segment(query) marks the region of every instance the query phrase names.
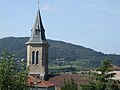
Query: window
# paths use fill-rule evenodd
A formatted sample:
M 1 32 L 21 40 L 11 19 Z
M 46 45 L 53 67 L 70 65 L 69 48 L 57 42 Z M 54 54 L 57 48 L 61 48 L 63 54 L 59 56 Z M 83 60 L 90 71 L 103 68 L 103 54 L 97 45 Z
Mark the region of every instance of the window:
M 32 64 L 35 64 L 34 59 L 35 61 L 35 51 L 33 51 L 32 54 Z
M 39 35 L 39 31 L 40 30 L 36 29 L 36 35 Z
M 36 54 L 36 64 L 38 64 L 39 55 L 39 51 L 37 51 Z

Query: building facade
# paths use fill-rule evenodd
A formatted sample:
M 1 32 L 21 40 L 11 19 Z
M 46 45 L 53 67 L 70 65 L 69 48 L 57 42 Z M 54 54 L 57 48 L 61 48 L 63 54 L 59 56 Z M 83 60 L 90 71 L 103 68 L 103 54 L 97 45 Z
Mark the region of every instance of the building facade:
M 46 39 L 45 34 L 45 30 L 43 26 L 41 16 L 40 11 L 38 8 L 37 15 L 35 21 L 35 22 L 31 31 L 31 35 L 27 43 L 26 42 L 27 48 L 27 66 L 29 69 L 29 74 L 32 75 L 36 76 L 43 80 L 47 79 L 48 73 L 48 47 L 49 45 Z

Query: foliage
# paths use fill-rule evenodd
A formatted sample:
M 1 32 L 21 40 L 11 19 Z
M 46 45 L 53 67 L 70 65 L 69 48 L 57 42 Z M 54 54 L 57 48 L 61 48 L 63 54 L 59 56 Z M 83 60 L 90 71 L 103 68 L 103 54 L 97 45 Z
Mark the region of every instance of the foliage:
M 27 70 L 23 67 L 22 66 L 18 72 L 17 68 L 17 64 L 15 63 L 15 59 L 13 54 L 11 53 L 9 53 L 5 51 L 2 53 L 2 56 L 0 60 L 0 90 L 27 90 L 27 84 L 26 86 L 27 76 Z
M 102 66 L 100 66 L 97 70 L 98 72 L 97 73 L 93 73 L 93 76 L 88 84 L 82 85 L 81 84 L 81 89 L 84 90 L 120 90 L 120 85 L 119 87 L 120 83 L 120 82 L 112 79 L 113 76 L 114 78 L 115 73 L 113 73 L 111 72 L 110 74 L 111 69 L 110 71 L 111 67 L 110 60 L 107 60 L 107 59 L 103 61 Z
M 66 82 L 65 78 L 64 80 L 64 84 L 61 88 L 61 90 L 78 90 L 78 86 L 77 85 L 74 81 L 75 80 L 71 78 L 71 81 Z
M 73 62 L 77 62 L 75 64 L 79 66 L 91 68 L 92 67 L 96 67 L 100 66 L 100 63 L 103 59 L 108 58 L 112 60 L 113 64 L 118 65 L 120 65 L 120 55 L 112 54 L 108 55 L 110 54 L 104 54 L 100 52 L 97 52 L 91 49 L 83 47 L 83 46 L 76 45 L 68 43 L 67 43 L 60 41 L 48 40 L 49 45 L 50 43 L 49 52 L 49 64 L 52 65 L 70 65 L 72 61 Z M 4 50 L 4 48 L 8 51 L 10 51 L 16 54 L 16 57 L 20 59 L 22 58 L 26 58 L 26 47 L 25 43 L 27 42 L 29 38 L 27 37 L 17 37 L 19 38 L 13 37 L 9 37 L 1 39 L 0 40 L 0 51 L 1 53 L 3 48 Z
M 57 67 L 57 66 L 55 67 L 55 68 L 49 68 L 49 73 L 52 74 L 54 73 L 55 74 L 65 73 L 65 72 L 75 72 L 78 71 L 76 68 L 76 67 L 69 66 L 69 67 Z M 57 68 L 56 67 L 57 67 Z

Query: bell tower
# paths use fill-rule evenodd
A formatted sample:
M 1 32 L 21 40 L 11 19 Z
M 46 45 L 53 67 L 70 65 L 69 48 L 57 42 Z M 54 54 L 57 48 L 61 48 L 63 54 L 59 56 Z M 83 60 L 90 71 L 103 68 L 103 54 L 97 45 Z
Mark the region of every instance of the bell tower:
M 48 47 L 49 45 L 46 39 L 45 34 L 45 30 L 43 26 L 41 16 L 40 11 L 38 8 L 37 15 L 35 21 L 35 22 L 31 31 L 31 35 L 27 43 L 26 42 L 27 48 L 27 66 L 29 70 L 29 74 L 32 75 L 38 76 L 43 80 L 45 80 L 47 78 L 48 72 Z

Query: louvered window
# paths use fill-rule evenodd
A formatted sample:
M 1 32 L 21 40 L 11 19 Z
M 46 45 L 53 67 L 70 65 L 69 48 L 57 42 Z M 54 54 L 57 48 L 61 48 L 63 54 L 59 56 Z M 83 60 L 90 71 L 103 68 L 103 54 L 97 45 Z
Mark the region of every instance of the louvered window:
M 36 54 L 36 64 L 38 64 L 39 55 L 39 51 L 37 51 Z
M 35 51 L 33 51 L 32 54 L 32 64 L 35 64 Z

